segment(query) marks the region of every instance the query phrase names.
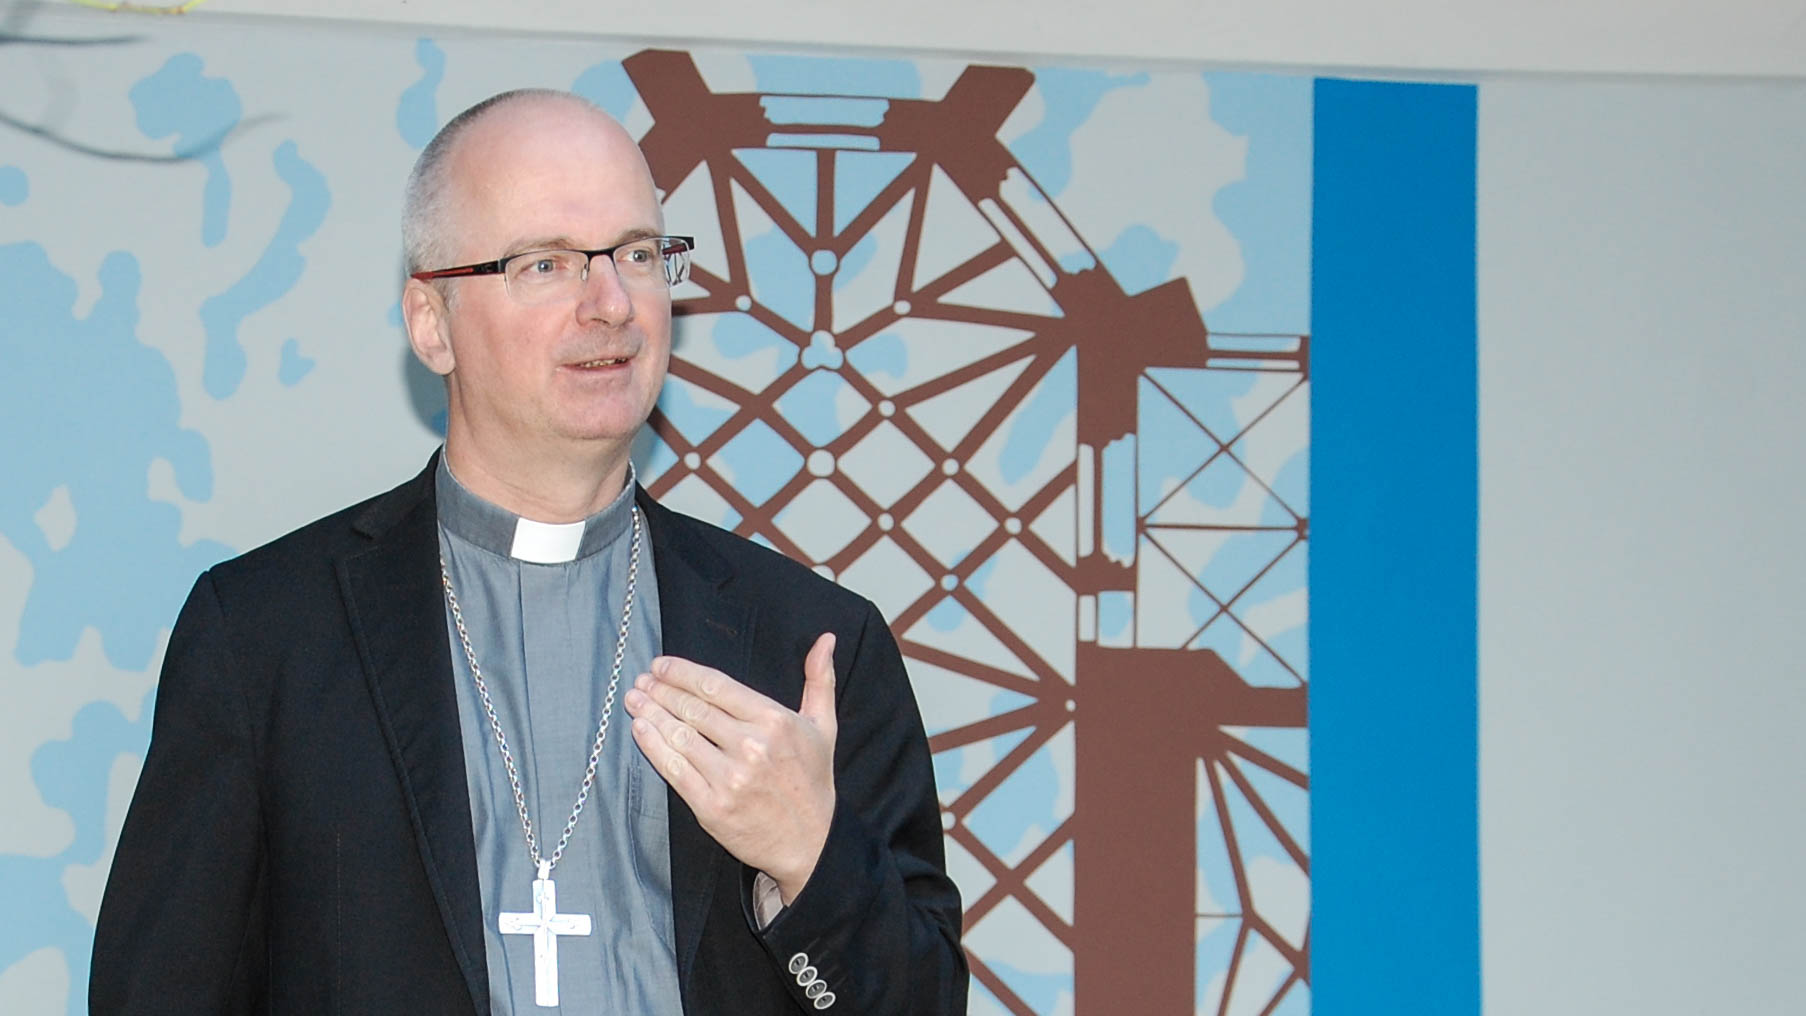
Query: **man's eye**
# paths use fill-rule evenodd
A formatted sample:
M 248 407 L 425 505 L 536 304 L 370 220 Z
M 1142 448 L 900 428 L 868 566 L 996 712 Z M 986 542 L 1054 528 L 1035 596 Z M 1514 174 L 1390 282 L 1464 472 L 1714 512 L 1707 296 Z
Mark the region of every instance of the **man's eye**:
M 651 245 L 637 245 L 623 250 L 619 254 L 621 263 L 634 266 L 642 266 L 650 264 L 655 258 L 655 252 Z
M 550 258 L 540 258 L 534 260 L 529 267 L 529 272 L 536 274 L 554 274 L 563 268 L 560 259 Z

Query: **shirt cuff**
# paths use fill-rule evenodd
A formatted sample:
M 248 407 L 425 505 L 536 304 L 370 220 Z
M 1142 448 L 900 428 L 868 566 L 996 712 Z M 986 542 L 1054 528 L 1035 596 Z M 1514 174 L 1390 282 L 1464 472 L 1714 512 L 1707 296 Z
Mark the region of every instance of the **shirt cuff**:
M 753 887 L 753 905 L 759 931 L 763 931 L 784 909 L 781 892 L 775 880 L 762 871 L 756 871 Z

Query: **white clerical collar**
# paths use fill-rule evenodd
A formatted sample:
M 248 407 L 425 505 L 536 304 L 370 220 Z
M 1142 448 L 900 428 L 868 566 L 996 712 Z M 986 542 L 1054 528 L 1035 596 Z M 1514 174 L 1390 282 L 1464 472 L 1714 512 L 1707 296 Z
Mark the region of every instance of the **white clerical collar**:
M 539 522 L 520 516 L 516 523 L 510 554 L 513 558 L 535 564 L 559 564 L 576 560 L 588 521 L 560 524 Z
M 451 472 L 445 457 L 441 452 L 435 482 L 438 517 L 442 528 L 489 552 L 528 564 L 547 565 L 565 564 L 600 552 L 629 531 L 636 476 L 630 462 L 624 488 L 612 503 L 586 519 L 564 524 L 542 522 L 522 517 L 486 501 L 463 486 Z

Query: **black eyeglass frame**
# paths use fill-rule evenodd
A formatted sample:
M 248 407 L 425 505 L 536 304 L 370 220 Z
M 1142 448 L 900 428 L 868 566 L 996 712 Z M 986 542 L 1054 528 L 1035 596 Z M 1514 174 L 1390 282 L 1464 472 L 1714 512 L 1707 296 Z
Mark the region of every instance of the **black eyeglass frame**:
M 605 256 L 612 262 L 614 253 L 623 248 L 651 240 L 660 242 L 660 255 L 694 252 L 695 248 L 694 237 L 670 235 L 635 237 L 610 247 L 593 250 L 582 250 L 574 248 L 547 248 L 524 251 L 494 260 L 449 268 L 412 273 L 410 278 L 421 281 L 449 278 L 504 274 L 507 265 L 517 259 L 554 250 L 569 250 L 586 256 L 584 275 L 586 279 L 590 264 L 596 257 Z M 677 252 L 666 249 L 672 240 L 684 245 Z

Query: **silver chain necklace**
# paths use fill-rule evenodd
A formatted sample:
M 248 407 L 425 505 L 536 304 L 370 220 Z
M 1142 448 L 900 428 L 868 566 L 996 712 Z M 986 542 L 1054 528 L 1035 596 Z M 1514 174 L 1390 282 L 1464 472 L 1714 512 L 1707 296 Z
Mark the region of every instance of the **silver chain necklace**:
M 592 790 L 600 757 L 606 741 L 630 630 L 641 542 L 641 517 L 636 505 L 631 507 L 632 535 L 626 590 L 612 667 L 597 733 L 573 809 L 550 857 L 542 857 L 516 765 L 474 652 L 443 554 L 440 558 L 442 583 L 453 621 L 492 733 L 498 747 L 537 876 L 533 884 L 534 912 L 499 914 L 499 930 L 505 934 L 533 934 L 535 941 L 536 1002 L 540 1006 L 558 1005 L 556 936 L 591 934 L 591 918 L 587 915 L 557 913 L 553 870 L 561 858 Z

